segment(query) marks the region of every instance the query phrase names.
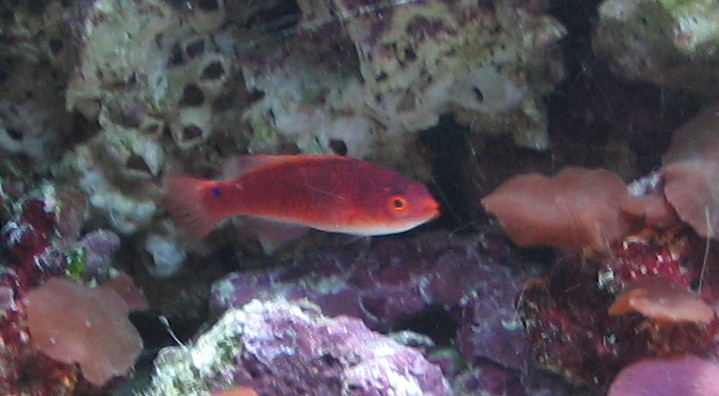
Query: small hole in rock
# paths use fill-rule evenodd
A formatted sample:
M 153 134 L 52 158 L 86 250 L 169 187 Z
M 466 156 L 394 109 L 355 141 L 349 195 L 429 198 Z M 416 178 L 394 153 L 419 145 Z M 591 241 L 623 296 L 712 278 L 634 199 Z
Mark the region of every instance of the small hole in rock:
M 479 103 L 482 103 L 484 101 L 484 97 L 483 94 L 479 88 L 475 87 L 473 87 L 472 90 L 475 97 Z
M 183 63 L 182 54 L 181 48 L 179 43 L 175 43 L 173 46 L 170 58 L 168 62 L 168 66 L 177 66 L 182 64 Z
M 183 130 L 183 132 L 182 141 L 185 142 L 201 138 L 203 135 L 202 129 L 199 127 L 195 125 L 189 125 L 191 126 L 186 126 Z
M 329 142 L 329 146 L 330 148 L 335 154 L 343 156 L 347 154 L 348 150 L 347 146 L 346 145 L 343 140 L 337 139 L 331 139 Z
M 413 49 L 408 47 L 409 48 L 406 48 L 404 52 L 405 58 L 406 60 L 413 61 L 417 59 L 417 56 L 414 50 Z
M 182 98 L 179 104 L 181 106 L 198 106 L 203 104 L 205 100 L 205 97 L 203 92 L 200 88 L 193 84 L 188 84 L 184 89 Z
M 250 92 L 248 99 L 249 103 L 253 103 L 260 100 L 264 98 L 265 94 L 263 91 L 260 91 L 255 89 Z
M 216 79 L 222 77 L 225 71 L 224 68 L 220 62 L 213 62 L 206 66 L 202 73 L 201 78 L 202 80 L 209 79 Z
M 21 141 L 23 138 L 23 133 L 19 130 L 12 128 L 7 128 L 6 130 L 9 137 L 14 140 L 17 141 Z
M 3 59 L 1 60 L 0 61 L 0 83 L 4 83 L 9 77 L 11 75 L 14 68 L 13 65 L 14 65 L 12 60 L 10 59 Z
M 247 371 L 253 379 L 257 379 L 261 377 L 262 376 L 262 372 L 258 367 L 251 365 L 247 370 Z
M 160 132 L 160 125 L 156 124 L 151 124 L 143 128 L 142 132 L 146 134 L 155 134 L 159 132 Z
M 37 15 L 43 13 L 47 5 L 45 2 L 37 1 L 31 1 L 27 3 L 28 5 L 28 10 L 32 13 Z
M 61 52 L 64 47 L 62 40 L 58 39 L 51 39 L 49 42 L 49 47 L 52 54 L 52 55 L 56 56 Z
M 205 41 L 203 40 L 197 40 L 187 45 L 186 50 L 187 56 L 192 59 L 204 54 L 205 50 Z
M 220 94 L 215 100 L 212 104 L 212 108 L 213 112 L 221 112 L 229 110 L 236 100 L 236 90 L 231 90 Z
M 198 5 L 198 6 L 202 11 L 207 12 L 217 11 L 220 7 L 218 1 L 216 0 L 199 0 Z
M 139 171 L 150 174 L 151 171 L 145 160 L 140 156 L 136 154 L 132 154 L 126 161 L 126 167 L 130 169 Z

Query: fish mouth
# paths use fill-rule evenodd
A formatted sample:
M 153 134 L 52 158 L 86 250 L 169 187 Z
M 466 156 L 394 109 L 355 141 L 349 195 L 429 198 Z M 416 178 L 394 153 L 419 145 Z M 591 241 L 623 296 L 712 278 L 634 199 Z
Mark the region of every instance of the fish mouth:
M 437 201 L 433 200 L 427 205 L 427 211 L 429 214 L 429 219 L 433 219 L 440 216 L 441 214 L 440 209 L 440 205 Z

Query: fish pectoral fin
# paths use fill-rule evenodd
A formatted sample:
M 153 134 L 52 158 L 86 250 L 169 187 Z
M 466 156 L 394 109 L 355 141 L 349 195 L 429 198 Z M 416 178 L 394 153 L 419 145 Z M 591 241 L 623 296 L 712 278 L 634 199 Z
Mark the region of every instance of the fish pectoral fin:
M 271 254 L 290 241 L 304 236 L 311 228 L 301 225 L 253 216 L 242 216 L 233 219 L 239 230 L 246 235 L 257 238 L 266 254 Z

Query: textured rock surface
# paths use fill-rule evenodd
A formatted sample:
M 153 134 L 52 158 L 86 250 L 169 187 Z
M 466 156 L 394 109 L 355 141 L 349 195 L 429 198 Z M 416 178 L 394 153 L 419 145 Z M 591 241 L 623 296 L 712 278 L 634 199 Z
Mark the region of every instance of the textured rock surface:
M 500 261 L 519 266 L 523 260 L 510 256 L 506 246 L 496 241 L 488 241 L 484 247 L 471 236 L 450 236 L 446 231 L 424 234 L 418 238 L 401 237 L 378 239 L 371 242 L 371 248 L 367 251 L 357 244 L 349 248 L 334 246 L 291 266 L 278 269 L 236 272 L 215 283 L 212 289 L 210 305 L 219 313 L 231 307 L 239 307 L 254 299 L 272 299 L 279 295 L 289 299 L 305 298 L 319 305 L 327 315 L 350 315 L 363 319 L 370 328 L 387 329 L 399 322 L 440 307 L 450 311 L 469 296 L 488 297 L 496 306 L 511 309 L 511 295 L 518 293 L 518 280 L 512 278 L 510 269 L 502 265 Z M 505 314 L 500 314 L 492 326 L 498 326 Z
M 133 299 L 133 309 L 147 303 L 126 274 L 115 277 L 108 261 L 119 245 L 118 236 L 109 231 L 97 230 L 78 240 L 84 203 L 75 200 L 65 201 L 63 197 L 74 196 L 69 191 L 45 191 L 44 199 L 30 198 L 19 200 L 17 208 L 23 211 L 4 224 L 0 233 L 0 341 L 4 346 L 0 358 L 0 393 L 10 395 L 32 394 L 39 396 L 72 395 L 78 387 L 86 386 L 83 377 L 74 362 L 82 362 L 83 370 L 94 389 L 101 387 L 115 375 L 125 375 L 132 367 L 142 347 L 138 332 L 127 319 L 128 305 L 118 293 L 105 287 L 91 288 L 72 281 L 54 277 L 70 277 L 91 283 L 106 282 L 111 286 L 112 280 L 125 279 L 122 285 L 114 284 L 121 293 Z M 108 341 L 105 349 L 92 344 L 88 349 L 87 343 Z M 48 278 L 53 280 L 49 287 L 44 287 Z M 92 325 L 95 320 L 101 321 L 101 325 Z M 124 338 L 128 343 L 114 342 Z M 18 198 L 3 194 L 5 198 Z M 104 336 L 117 337 L 108 340 Z M 122 345 L 130 347 L 124 351 Z
M 620 73 L 627 79 L 649 81 L 659 85 L 666 85 L 686 88 L 710 94 L 717 89 L 717 77 L 719 72 L 713 67 L 719 34 L 719 6 L 716 2 L 708 0 L 675 1 L 671 0 L 606 0 L 598 7 L 599 22 L 594 38 L 594 47 L 599 54 L 608 58 Z
M 174 347 L 163 349 L 156 360 L 152 387 L 148 395 L 167 396 L 180 395 L 187 396 L 204 394 L 236 384 L 249 386 L 261 394 L 280 395 L 308 394 L 317 395 L 346 395 L 449 396 L 452 392 L 439 367 L 426 361 L 420 352 L 371 331 L 358 319 L 343 316 L 332 319 L 323 316 L 316 306 L 305 301 L 290 303 L 283 300 L 261 302 L 256 300 L 239 309 L 230 310 L 208 331 L 199 337 L 196 343 L 188 347 Z

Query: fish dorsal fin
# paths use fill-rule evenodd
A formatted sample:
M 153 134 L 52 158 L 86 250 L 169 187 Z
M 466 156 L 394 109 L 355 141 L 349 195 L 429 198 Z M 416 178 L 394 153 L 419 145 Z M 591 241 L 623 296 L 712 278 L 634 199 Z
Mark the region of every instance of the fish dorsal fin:
M 339 158 L 346 159 L 346 157 L 331 155 L 295 154 L 249 154 L 245 155 L 238 155 L 228 159 L 222 169 L 220 180 L 227 181 L 234 180 L 242 174 L 249 171 L 273 164 L 280 163 L 291 163 L 312 160 L 319 160 L 331 158 Z
M 224 181 L 234 180 L 242 174 L 251 170 L 259 168 L 270 164 L 282 162 L 288 160 L 290 156 L 286 155 L 256 154 L 249 154 L 247 155 L 237 155 L 232 157 L 227 160 L 222 168 L 220 179 Z

